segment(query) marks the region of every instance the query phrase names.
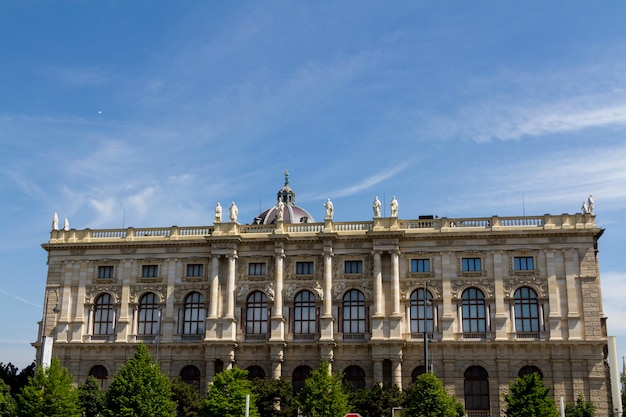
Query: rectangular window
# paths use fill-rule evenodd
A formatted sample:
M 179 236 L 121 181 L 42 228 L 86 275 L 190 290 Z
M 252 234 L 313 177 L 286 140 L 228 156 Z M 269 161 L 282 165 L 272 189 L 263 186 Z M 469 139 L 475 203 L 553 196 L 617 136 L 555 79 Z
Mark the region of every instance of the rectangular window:
M 411 272 L 415 272 L 420 273 L 430 272 L 430 259 L 412 259 L 411 262 Z
M 467 272 L 481 271 L 481 258 L 462 258 L 462 271 Z
M 114 266 L 108 265 L 104 266 L 98 266 L 98 278 L 103 279 L 110 279 L 114 277 Z
M 203 277 L 204 275 L 204 265 L 202 264 L 187 264 L 187 277 Z
M 360 274 L 363 272 L 362 269 L 362 261 L 358 260 L 356 261 L 345 261 L 345 267 L 344 272 L 347 274 Z
M 296 275 L 313 275 L 314 273 L 314 263 L 310 261 L 308 262 L 296 262 Z
M 525 256 L 523 257 L 514 257 L 514 270 L 519 271 L 534 270 L 534 261 L 532 256 Z
M 158 277 L 158 265 L 143 265 L 142 268 L 142 278 L 149 278 Z
M 266 275 L 266 264 L 264 263 L 249 263 L 248 266 L 249 266 L 248 271 L 248 275 Z

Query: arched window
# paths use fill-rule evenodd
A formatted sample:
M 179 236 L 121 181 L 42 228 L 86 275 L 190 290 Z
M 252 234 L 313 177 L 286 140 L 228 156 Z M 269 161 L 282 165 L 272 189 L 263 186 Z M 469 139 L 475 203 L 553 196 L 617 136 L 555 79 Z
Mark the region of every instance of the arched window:
M 97 366 L 92 367 L 88 375 L 90 376 L 94 376 L 98 382 L 100 388 L 104 388 L 106 381 L 108 377 L 108 372 L 106 368 L 104 366 L 100 365 L 95 365 Z
M 518 373 L 518 377 L 522 378 L 523 377 L 534 373 L 538 374 L 541 379 L 543 378 L 543 375 L 540 369 L 535 366 L 530 365 L 526 365 L 521 368 Z
M 485 333 L 487 329 L 486 308 L 484 294 L 478 288 L 467 288 L 462 295 L 462 317 L 463 333 Z
M 112 335 L 113 333 L 114 310 L 113 303 L 113 299 L 111 295 L 107 293 L 104 293 L 97 297 L 94 304 L 94 312 L 93 335 Z
M 265 377 L 265 371 L 261 367 L 257 365 L 252 365 L 254 366 L 251 366 L 246 369 L 248 372 L 247 378 L 248 380 L 252 380 L 256 378 L 264 379 Z
M 312 371 L 310 367 L 305 365 L 301 365 L 296 367 L 292 375 L 292 385 L 294 396 L 298 393 L 304 388 L 305 382 L 308 377 Z
M 201 376 L 200 370 L 196 366 L 192 365 L 188 365 L 183 367 L 180 373 L 181 380 L 184 382 L 197 387 L 199 390 L 200 386 L 200 382 Z
M 246 307 L 246 334 L 267 334 L 268 330 L 268 314 L 267 297 L 262 291 L 255 291 L 248 297 Z
M 317 322 L 316 311 L 316 299 L 313 293 L 305 290 L 298 293 L 294 300 L 294 311 L 293 334 L 315 334 L 317 330 L 316 326 Z
M 425 373 L 426 373 L 426 368 L 424 365 L 420 365 L 413 369 L 413 370 L 411 374 L 411 380 L 414 381 L 418 378 L 417 377 Z
M 344 380 L 352 385 L 353 389 L 356 390 L 365 388 L 366 385 L 365 380 L 365 372 L 360 366 L 352 365 L 347 367 L 344 371 Z
M 365 301 L 363 293 L 361 291 L 353 289 L 346 293 L 343 298 L 343 309 L 342 332 L 345 334 L 364 334 L 366 330 L 366 320 Z
M 432 333 L 434 328 L 434 309 L 432 301 L 432 295 L 429 291 L 422 288 L 418 288 L 411 293 L 410 300 L 410 311 L 411 333 Z
M 159 323 L 160 313 L 156 295 L 150 292 L 145 294 L 140 298 L 139 305 L 138 330 L 138 335 L 155 335 L 159 334 Z
M 489 397 L 489 389 L 488 374 L 486 370 L 479 366 L 471 366 L 464 372 L 464 388 L 465 406 L 466 410 L 490 410 Z
M 516 332 L 540 332 L 540 315 L 537 294 L 534 290 L 528 287 L 520 287 L 514 292 L 515 310 L 515 328 Z
M 191 292 L 185 299 L 183 325 L 183 334 L 188 335 L 195 335 L 204 333 L 205 327 L 205 316 L 206 318 L 204 303 L 204 299 L 203 295 L 197 292 Z

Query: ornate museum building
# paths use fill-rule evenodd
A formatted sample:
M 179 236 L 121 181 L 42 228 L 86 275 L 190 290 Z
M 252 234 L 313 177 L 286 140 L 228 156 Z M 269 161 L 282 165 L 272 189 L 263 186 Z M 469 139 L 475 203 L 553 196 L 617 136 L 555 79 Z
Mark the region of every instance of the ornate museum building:
M 556 399 L 573 402 L 579 394 L 596 405 L 598 415 L 608 415 L 612 407 L 607 351 L 607 335 L 602 304 L 597 249 L 603 230 L 596 225 L 592 202 L 582 213 L 515 217 L 457 218 L 422 216 L 401 220 L 395 196 L 389 208 L 389 217 L 381 216 L 379 199 L 375 198 L 371 221 L 334 222 L 331 199 L 326 202 L 326 218 L 320 223 L 298 205 L 287 174 L 275 205 L 244 225 L 238 222 L 235 202 L 223 211 L 218 202 L 213 226 L 129 228 L 104 230 L 59 228 L 55 215 L 49 242 L 42 245 L 49 255 L 43 320 L 40 324 L 40 340 L 34 344 L 40 355 L 45 340 L 55 340 L 52 353 L 81 382 L 90 374 L 99 378 L 104 388 L 141 341 L 146 344 L 167 375 L 197 382 L 203 391 L 215 374 L 236 364 L 256 377 L 289 379 L 297 391 L 310 371 L 326 360 L 357 388 L 383 383 L 406 387 L 415 376 L 429 369 L 442 379 L 448 391 L 464 403 L 470 416 L 499 416 L 504 407 L 502 395 L 516 377 L 538 371 Z

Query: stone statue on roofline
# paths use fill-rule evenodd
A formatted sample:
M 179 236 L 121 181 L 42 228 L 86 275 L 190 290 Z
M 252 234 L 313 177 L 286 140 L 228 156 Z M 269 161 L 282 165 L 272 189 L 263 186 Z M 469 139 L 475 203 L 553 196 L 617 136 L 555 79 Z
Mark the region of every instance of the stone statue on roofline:
M 594 213 L 594 200 L 592 195 L 590 194 L 588 198 L 588 213 L 593 215 Z
M 222 208 L 220 203 L 218 202 L 215 208 L 215 222 L 221 222 L 222 220 Z
M 326 204 L 325 202 L 323 206 L 326 208 L 326 214 L 325 218 L 328 219 L 333 219 L 334 209 L 333 203 L 332 203 L 330 198 L 328 198 Z
M 589 212 L 588 206 L 586 201 L 583 201 L 581 208 L 582 215 L 583 214 L 588 214 Z
M 390 204 L 390 209 L 391 217 L 398 217 L 398 202 L 395 196 L 393 196 L 393 197 Z
M 374 218 L 379 218 L 381 215 L 381 203 L 377 196 L 376 196 L 372 206 L 373 208 Z
M 278 204 L 277 202 L 277 221 L 281 221 L 281 223 L 284 219 L 284 204 L 282 200 L 279 200 Z
M 58 214 L 55 212 L 53 215 L 52 226 L 52 230 L 59 230 L 59 221 Z
M 65 231 L 69 231 L 70 229 L 69 222 L 67 218 L 64 220 L 64 224 L 63 229 Z
M 237 222 L 238 214 L 238 209 L 234 201 L 233 201 L 230 207 L 230 218 L 231 222 Z

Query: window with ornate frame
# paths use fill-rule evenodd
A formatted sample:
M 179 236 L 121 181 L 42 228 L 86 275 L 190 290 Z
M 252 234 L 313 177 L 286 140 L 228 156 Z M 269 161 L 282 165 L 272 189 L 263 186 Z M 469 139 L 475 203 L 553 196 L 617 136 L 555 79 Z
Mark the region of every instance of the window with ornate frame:
M 482 271 L 482 259 L 479 257 L 463 257 L 461 260 L 461 270 L 464 272 L 478 272 Z
M 366 331 L 366 312 L 365 299 L 363 293 L 355 288 L 345 293 L 343 297 L 342 314 L 342 331 L 344 334 L 364 334 Z
M 195 278 L 203 277 L 204 275 L 204 264 L 200 263 L 190 263 L 185 266 L 187 266 L 186 277 Z
M 534 271 L 534 260 L 533 256 L 515 256 L 513 259 L 513 271 Z
M 206 319 L 204 300 L 204 296 L 198 292 L 192 292 L 186 296 L 184 304 L 183 323 L 182 333 L 185 335 L 199 335 L 204 333 L 205 329 L 205 317 Z
M 138 308 L 138 318 L 137 322 L 138 326 L 137 333 L 139 335 L 158 335 L 160 332 L 160 310 L 157 295 L 151 292 L 148 292 L 141 296 Z
M 516 332 L 527 333 L 537 333 L 541 331 L 540 309 L 537 294 L 532 288 L 524 286 L 517 289 L 514 294 L 514 298 L 515 308 L 514 312 L 515 316 L 515 328 Z
M 269 315 L 267 297 L 262 291 L 255 291 L 247 297 L 246 310 L 245 331 L 246 335 L 266 335 L 268 331 L 268 321 Z
M 115 277 L 114 273 L 116 268 L 112 265 L 100 265 L 96 268 L 98 268 L 98 274 L 97 278 L 100 279 L 112 279 Z
M 361 260 L 348 260 L 344 262 L 344 273 L 347 274 L 362 274 L 363 272 L 363 261 Z
M 434 309 L 432 293 L 424 288 L 418 288 L 411 293 L 410 300 L 410 319 L 411 333 L 432 333 L 434 330 Z
M 297 261 L 296 264 L 296 275 L 313 275 L 314 273 L 314 262 L 312 261 Z
M 294 299 L 293 322 L 293 331 L 294 335 L 309 335 L 317 333 L 317 315 L 316 296 L 310 291 L 304 290 L 297 293 Z
M 114 313 L 113 297 L 109 293 L 104 293 L 96 297 L 93 308 L 93 329 L 92 334 L 98 336 L 113 335 Z
M 410 260 L 410 272 L 415 273 L 431 273 L 430 260 L 429 258 L 415 258 Z
M 248 275 L 253 276 L 257 276 L 266 275 L 267 273 L 266 263 L 264 262 L 250 262 L 248 265 Z
M 141 273 L 141 277 L 144 278 L 155 278 L 159 276 L 159 266 L 155 264 L 149 264 L 147 265 L 142 265 Z
M 487 333 L 487 309 L 483 292 L 479 288 L 471 287 L 462 292 L 462 328 L 464 333 Z

